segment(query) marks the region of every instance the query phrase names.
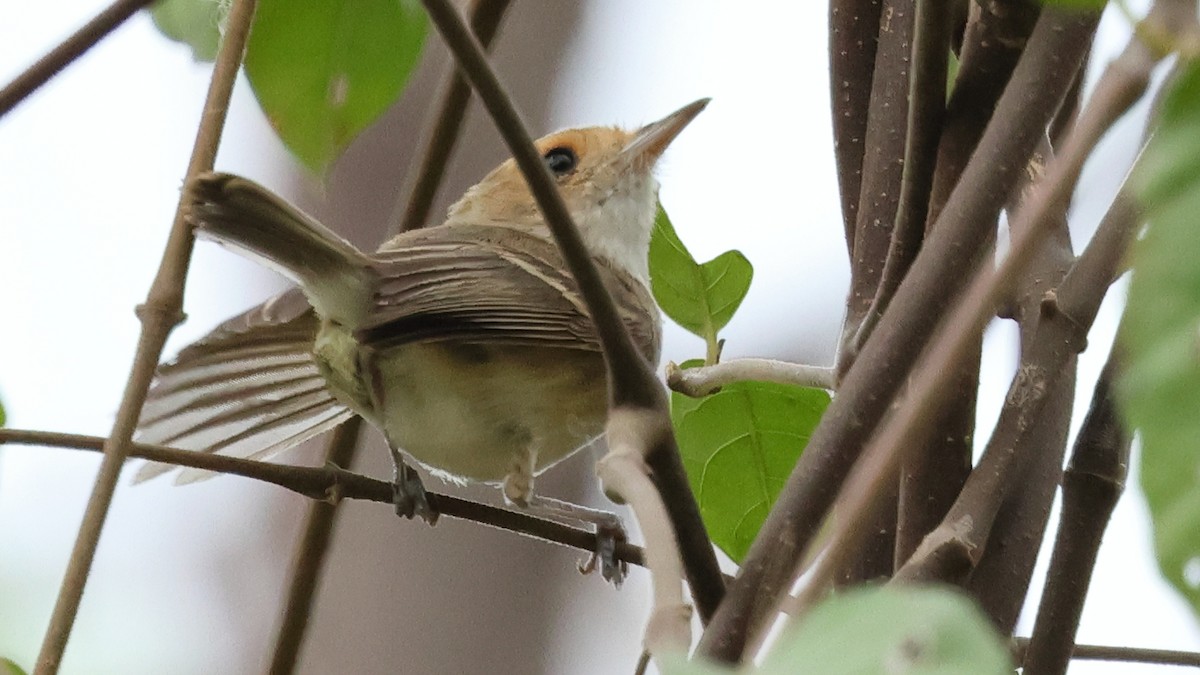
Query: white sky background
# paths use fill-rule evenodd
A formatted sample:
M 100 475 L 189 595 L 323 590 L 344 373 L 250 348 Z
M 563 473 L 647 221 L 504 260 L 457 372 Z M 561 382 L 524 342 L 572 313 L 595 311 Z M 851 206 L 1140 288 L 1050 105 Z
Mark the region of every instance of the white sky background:
M 714 102 L 674 145 L 661 171 L 662 197 L 682 237 L 701 260 L 738 247 L 755 264 L 755 281 L 741 311 L 726 331 L 727 356 L 763 355 L 831 362 L 848 278 L 829 132 L 825 3 L 607 0 L 593 3 L 575 56 L 565 64 L 557 104 L 557 126 L 648 122 L 702 95 Z M 158 35 L 143 14 L 0 122 L 0 298 L 6 321 L 0 336 L 0 389 L 13 427 L 107 434 L 139 332 L 131 308 L 143 299 L 158 262 L 210 70 Z M 152 483 L 135 500 L 118 494 L 63 672 L 153 672 L 162 663 L 189 663 L 199 672 L 228 672 L 229 659 L 212 647 L 231 640 L 230 649 L 258 650 L 270 627 L 243 631 L 221 614 L 221 598 L 275 595 L 254 586 L 255 571 L 282 561 L 240 559 L 237 542 L 271 526 L 276 513 L 211 507 L 263 494 L 247 481 L 219 480 L 182 491 Z M 77 452 L 12 448 L 0 452 L 0 654 L 32 664 L 98 460 Z M 1190 613 L 1162 582 L 1153 563 L 1145 506 L 1132 477 L 1103 547 L 1078 639 L 1083 642 L 1200 650 L 1200 634 Z M 190 319 L 171 338 L 169 353 L 248 303 L 246 288 L 280 283 L 275 276 L 203 244 L 197 252 L 186 307 Z M 0 79 L 7 80 L 106 4 L 103 0 L 28 3 L 0 32 Z M 290 161 L 262 120 L 242 81 L 219 163 L 263 176 L 286 170 Z M 1090 232 L 1130 157 L 1140 125 L 1128 123 L 1089 168 L 1074 225 L 1078 246 Z M 1000 323 L 989 334 L 980 425 L 992 425 L 1015 361 L 1014 329 Z M 1108 302 L 1081 363 L 1081 392 L 1076 408 L 1083 411 L 1120 309 Z M 1122 18 L 1110 14 L 1102 25 L 1093 72 L 1121 47 L 1129 31 Z M 562 635 L 560 672 L 580 672 L 595 644 Z M 677 361 L 703 353 L 701 342 L 671 326 L 664 356 Z M 1175 668 L 1075 663 L 1071 673 L 1170 673 Z M 155 639 L 131 649 L 127 635 L 153 628 Z

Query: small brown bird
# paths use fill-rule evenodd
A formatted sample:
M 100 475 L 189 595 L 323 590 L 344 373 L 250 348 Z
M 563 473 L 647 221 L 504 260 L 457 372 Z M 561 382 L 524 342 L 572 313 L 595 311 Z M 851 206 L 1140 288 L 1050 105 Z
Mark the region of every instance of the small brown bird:
M 515 163 L 509 159 L 464 194 L 440 226 L 402 233 L 368 255 L 252 181 L 225 174 L 207 174 L 188 187 L 193 197 L 189 216 L 199 235 L 243 250 L 293 279 L 299 286 L 225 323 L 160 368 L 140 423 L 139 441 L 259 458 L 280 452 L 359 414 L 384 431 L 397 466 L 397 510 L 431 517 L 416 475 L 403 463 L 401 451 L 443 479 L 501 484 L 506 500 L 521 506 L 544 505 L 553 512 L 568 505 L 533 497 L 533 477 L 602 434 L 606 418 L 606 376 L 600 346 L 583 300 Z M 658 360 L 661 318 L 648 288 L 648 246 L 656 209 L 658 184 L 651 172 L 668 144 L 708 105 L 704 98 L 635 131 L 606 127 L 571 129 L 546 136 L 536 143 L 637 346 L 648 361 Z M 144 479 L 171 468 L 148 464 L 139 476 Z

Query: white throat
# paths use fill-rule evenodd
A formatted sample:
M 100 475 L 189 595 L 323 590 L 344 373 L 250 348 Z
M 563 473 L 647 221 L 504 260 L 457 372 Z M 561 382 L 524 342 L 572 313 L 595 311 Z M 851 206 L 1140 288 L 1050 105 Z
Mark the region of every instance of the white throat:
M 616 187 L 601 201 L 577 215 L 582 238 L 592 254 L 605 258 L 631 273 L 648 286 L 649 282 L 648 255 L 650 238 L 657 207 L 658 182 L 650 175 L 640 175 L 631 178 Z

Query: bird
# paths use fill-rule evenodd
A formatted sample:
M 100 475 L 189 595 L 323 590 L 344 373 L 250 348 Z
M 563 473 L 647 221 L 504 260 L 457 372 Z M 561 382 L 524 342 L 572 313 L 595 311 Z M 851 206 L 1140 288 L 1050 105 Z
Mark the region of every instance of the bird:
M 297 286 L 225 322 L 158 368 L 139 422 L 138 441 L 253 458 L 268 458 L 359 415 L 382 431 L 392 452 L 397 513 L 434 520 L 421 480 L 406 459 L 451 482 L 498 484 L 507 503 L 565 518 L 582 517 L 601 527 L 605 519 L 587 517 L 595 511 L 534 495 L 534 477 L 602 435 L 607 415 L 606 372 L 599 340 L 582 297 L 515 161 L 509 158 L 463 194 L 440 225 L 404 232 L 367 254 L 254 181 L 226 173 L 205 173 L 187 184 L 187 217 L 196 234 L 254 258 L 290 278 Z M 655 167 L 669 145 L 709 103 L 703 98 L 643 127 L 574 127 L 539 138 L 535 143 L 641 356 L 656 364 L 661 346 L 661 317 L 649 286 L 648 248 L 659 201 Z M 137 476 L 144 480 L 174 467 L 147 463 Z M 202 476 L 189 469 L 179 479 L 184 482 Z

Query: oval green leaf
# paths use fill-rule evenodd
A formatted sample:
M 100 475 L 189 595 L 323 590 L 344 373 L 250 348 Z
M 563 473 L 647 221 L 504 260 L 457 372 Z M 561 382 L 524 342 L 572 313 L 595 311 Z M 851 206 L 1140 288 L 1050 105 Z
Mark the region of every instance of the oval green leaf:
M 1131 179 L 1148 223 L 1145 235 L 1133 248 L 1133 276 L 1120 336 L 1127 356 L 1118 392 L 1130 426 L 1139 430 L 1142 441 L 1141 483 L 1149 504 L 1159 565 L 1166 578 L 1188 601 L 1200 617 L 1200 447 L 1196 444 L 1200 434 L 1200 235 L 1196 214 L 1200 212 L 1200 101 L 1200 67 L 1195 63 L 1182 72 L 1163 103 L 1160 126 Z
M 427 29 L 427 18 L 418 0 L 316 0 L 298 3 L 287 0 L 260 0 L 247 48 L 245 67 L 250 83 L 270 123 L 291 152 L 309 169 L 322 174 L 361 131 L 377 119 L 398 97 L 419 59 Z
M 227 5 L 217 0 L 159 0 L 150 9 L 152 18 L 156 26 L 166 37 L 190 46 L 196 61 L 213 61 L 216 56 L 221 36 L 220 27 L 224 22 L 227 12 Z
M 886 586 L 851 589 L 834 595 L 807 614 L 795 628 L 782 636 L 774 649 L 767 656 L 759 672 L 768 675 L 802 673 L 820 673 L 824 675 L 857 675 L 901 673 L 908 675 L 1010 674 L 1014 671 L 1003 643 L 987 620 L 970 600 L 951 590 L 933 587 Z
M 716 258 L 703 264 L 697 262 L 677 235 L 666 213 L 660 206 L 652 233 L 649 256 L 651 287 L 656 300 L 666 315 L 682 327 L 711 343 L 715 343 L 718 332 L 728 323 L 747 294 L 753 275 L 753 267 L 743 254 L 735 250 L 727 251 Z
M 0 658 L 0 675 L 26 675 L 26 671 L 24 670 L 11 660 L 6 658 Z
M 691 486 L 697 498 L 705 525 L 713 542 L 735 561 L 741 562 L 830 401 L 829 393 L 823 390 L 760 382 L 743 382 L 725 386 L 718 392 L 701 399 L 693 399 L 677 393 L 672 394 L 672 417 L 678 443 Z

